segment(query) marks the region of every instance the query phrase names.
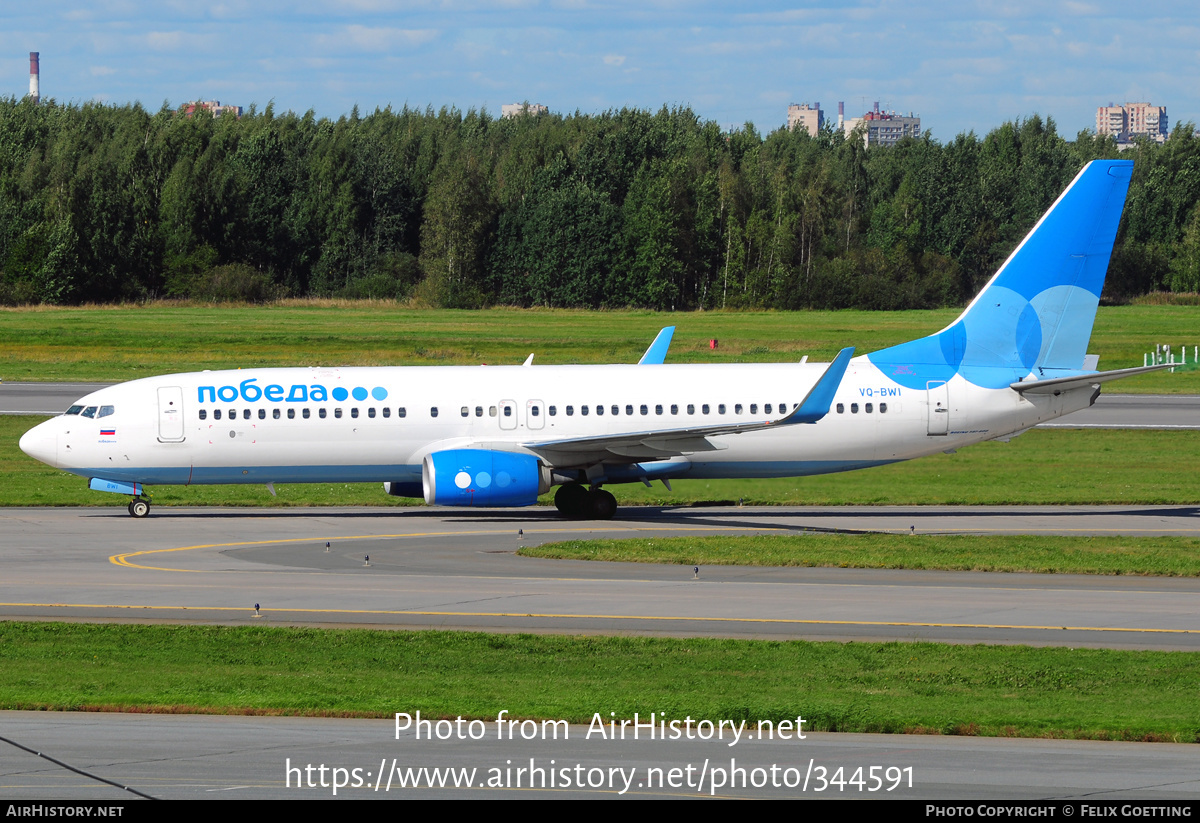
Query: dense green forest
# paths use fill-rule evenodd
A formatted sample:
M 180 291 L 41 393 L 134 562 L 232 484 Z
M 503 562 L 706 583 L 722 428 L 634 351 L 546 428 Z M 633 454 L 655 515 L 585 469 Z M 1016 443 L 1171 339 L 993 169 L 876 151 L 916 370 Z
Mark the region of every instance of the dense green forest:
M 942 143 L 929 137 L 875 149 L 829 130 L 817 137 L 779 129 L 764 137 L 750 124 L 728 133 L 685 108 L 495 119 L 479 111 L 390 109 L 332 120 L 253 109 L 243 117 L 184 116 L 167 106 L 153 114 L 138 106 L 35 104 L 0 98 L 0 303 L 81 303 L 168 297 L 259 300 L 287 295 L 404 298 L 445 308 L 489 305 L 679 309 L 737 307 L 894 309 L 954 305 L 971 296 L 1089 159 L 1119 156 L 1113 141 L 1083 132 L 1070 142 L 1039 116 Z M 1119 155 L 1137 162 L 1105 296 L 1116 301 L 1155 290 L 1200 291 L 1200 145 L 1188 123 L 1162 145 L 1147 143 Z

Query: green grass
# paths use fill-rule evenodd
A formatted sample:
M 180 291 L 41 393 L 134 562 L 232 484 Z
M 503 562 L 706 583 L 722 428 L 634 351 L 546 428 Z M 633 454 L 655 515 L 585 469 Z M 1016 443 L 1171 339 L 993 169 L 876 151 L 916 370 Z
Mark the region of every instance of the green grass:
M 808 731 L 905 732 L 1199 742 L 1195 698 L 1200 685 L 1200 655 L 1194 653 L 893 643 L 829 643 L 618 637 L 576 637 L 438 632 L 146 626 L 0 622 L 0 709 L 171 711 L 392 717 L 398 710 L 433 717 L 494 719 L 502 708 L 512 717 L 587 722 L 595 712 L 624 718 L 656 712 L 678 717 L 759 721 L 803 717 Z
M 522 548 L 517 554 L 532 557 L 693 565 L 794 566 L 826 566 L 856 568 L 932 569 L 943 570 L 1124 575 L 1200 576 L 1200 539 L 1183 537 L 960 535 L 840 534 L 816 533 L 800 535 L 729 536 L 569 541 Z
M 892 312 L 710 312 L 678 313 L 495 309 L 482 311 L 414 310 L 383 302 L 292 301 L 264 307 L 198 306 L 162 304 L 115 307 L 0 309 L 0 379 L 11 381 L 120 381 L 169 372 L 264 366 L 520 363 L 533 351 L 538 363 L 635 363 L 662 325 L 678 326 L 668 363 L 797 361 L 803 355 L 826 361 L 847 344 L 867 352 L 932 333 L 951 322 L 959 310 Z M 1145 305 L 1100 308 L 1090 350 L 1100 355 L 1103 369 L 1139 366 L 1156 344 L 1200 346 L 1199 306 Z M 1121 382 L 1120 392 L 1200 393 L 1200 373 L 1147 375 Z M 716 352 L 708 348 L 711 337 L 721 341 Z
M 687 505 L 732 504 L 741 499 L 748 505 L 1143 504 L 1200 504 L 1200 485 L 1195 482 L 1196 466 L 1200 464 L 1200 440 L 1193 431 L 1033 430 L 1007 443 L 989 442 L 966 448 L 953 455 L 940 454 L 908 462 L 847 473 L 803 478 L 672 481 L 673 492 L 658 484 L 649 489 L 638 483 L 611 487 L 622 505 Z M 125 498 L 86 489 L 86 479 L 47 467 L 18 451 L 19 436 L 44 418 L 0 416 L 0 506 L 119 506 Z M 399 506 L 420 503 L 386 496 L 379 484 L 277 485 L 278 497 L 271 497 L 263 486 L 163 486 L 151 488 L 155 505 L 296 506 L 353 505 Z

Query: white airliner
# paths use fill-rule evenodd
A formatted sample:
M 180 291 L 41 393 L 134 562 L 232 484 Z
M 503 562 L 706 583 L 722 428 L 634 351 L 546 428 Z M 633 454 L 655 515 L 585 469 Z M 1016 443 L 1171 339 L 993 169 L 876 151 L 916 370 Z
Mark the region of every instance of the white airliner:
M 150 509 L 144 485 L 267 484 L 383 481 L 387 493 L 447 506 L 526 506 L 556 485 L 555 505 L 568 517 L 610 519 L 617 502 L 603 485 L 685 478 L 735 478 L 813 475 L 883 465 L 1021 433 L 1030 427 L 1092 405 L 1103 382 L 1162 367 L 1096 372 L 1086 350 L 1131 174 L 1132 162 L 1105 160 L 1086 166 L 957 320 L 939 333 L 866 355 L 844 348 L 832 363 L 663 365 L 670 334 L 665 329 L 638 365 L 552 366 L 524 366 L 295 368 L 208 371 L 142 379 L 98 390 L 21 437 L 20 449 L 43 462 L 90 479 L 90 488 L 130 495 L 129 513 L 142 518 Z

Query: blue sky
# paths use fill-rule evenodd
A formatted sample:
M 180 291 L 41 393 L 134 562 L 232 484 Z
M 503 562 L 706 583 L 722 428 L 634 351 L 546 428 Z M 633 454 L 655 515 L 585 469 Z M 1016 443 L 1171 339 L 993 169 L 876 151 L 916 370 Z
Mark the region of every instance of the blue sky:
M 49 0 L 27 3 L 9 0 L 0 14 L 0 96 L 23 96 L 28 90 L 28 51 L 40 51 L 42 94 L 62 102 L 139 102 L 151 109 L 199 98 L 246 106 L 252 103 L 337 118 L 356 104 L 363 113 L 382 106 L 485 108 L 498 116 L 501 104 L 529 100 L 562 112 L 688 104 L 702 117 L 726 126 L 751 121 L 764 133 L 783 124 L 789 102 L 819 102 L 832 118 L 841 99 L 852 117 L 879 100 L 883 108 L 920 114 L 925 129 L 944 142 L 963 130 L 983 133 L 1004 121 L 1036 113 L 1052 116 L 1065 136 L 1094 126 L 1096 106 L 1138 100 L 1167 106 L 1170 122 L 1200 121 L 1200 11 L 1194 2 L 1088 2 L 1084 0 L 959 0 L 760 3 L 566 0 L 477 2 L 402 0 L 214 0 Z

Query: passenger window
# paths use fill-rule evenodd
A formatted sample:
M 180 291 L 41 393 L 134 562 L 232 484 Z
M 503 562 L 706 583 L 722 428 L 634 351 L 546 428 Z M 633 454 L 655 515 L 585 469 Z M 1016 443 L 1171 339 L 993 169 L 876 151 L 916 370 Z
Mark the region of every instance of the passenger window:
M 750 407 L 750 414 L 754 415 L 757 414 L 757 404 L 751 404 Z
M 262 420 L 266 418 L 266 411 L 263 407 L 258 410 L 258 419 Z M 322 418 L 324 415 L 322 409 Z
M 110 415 L 114 414 L 115 410 L 114 405 L 104 405 L 99 408 L 98 418 L 103 418 Z
M 302 417 L 305 419 L 309 419 L 311 414 L 310 409 L 306 407 L 302 411 Z
M 772 404 L 764 404 L 764 413 L 768 415 L 772 414 Z
M 237 409 L 229 409 L 228 416 L 230 420 L 237 420 Z
M 859 411 L 859 407 L 857 403 L 852 403 L 850 409 L 851 407 L 851 413 L 856 415 Z
M 672 404 L 670 408 L 672 416 L 673 415 L 677 415 L 678 413 L 678 405 L 676 404 Z
M 865 406 L 865 413 L 869 414 L 873 412 L 873 404 L 871 403 L 866 403 Z
M 334 417 L 340 419 L 342 416 L 342 408 L 338 407 L 334 409 Z
M 655 411 L 656 415 L 662 415 L 663 413 L 663 407 L 660 403 L 655 406 Z
M 738 403 L 740 404 L 735 404 L 734 409 L 735 414 L 741 415 L 743 410 L 742 404 Z
M 536 417 L 540 416 L 540 411 L 538 406 L 534 404 L 530 409 L 531 416 Z
M 359 415 L 359 411 L 357 407 L 355 407 L 350 409 L 350 415 L 352 419 L 357 419 Z
M 881 414 L 887 412 L 887 404 L 885 403 L 881 403 L 879 407 L 879 410 Z
M 382 411 L 382 417 L 386 419 L 391 417 L 391 412 L 390 407 L 383 407 L 381 411 Z M 324 410 L 322 410 L 322 417 L 324 417 Z
M 625 410 L 625 414 L 631 416 L 634 414 L 634 409 L 632 405 L 626 405 Z
M 465 418 L 469 416 L 469 407 L 463 406 L 460 410 L 460 416 Z
M 567 405 L 565 408 L 567 416 L 573 416 L 574 412 L 574 407 L 571 405 Z
M 686 408 L 687 408 L 687 415 L 695 415 L 695 408 L 694 404 L 688 404 Z
M 367 416 L 370 418 L 376 418 L 376 409 L 373 407 L 369 407 L 367 411 Z
M 281 410 L 279 408 L 275 408 L 272 413 L 273 419 L 280 419 L 281 414 Z M 219 412 L 216 413 L 219 420 Z
M 846 411 L 843 403 L 838 403 L 836 406 L 836 411 L 838 414 L 842 414 Z
M 222 419 L 222 413 L 220 409 L 215 409 L 213 413 L 214 420 L 218 420 Z
M 726 408 L 725 404 L 718 404 L 718 414 L 724 415 L 726 412 Z
M 648 415 L 648 405 L 640 405 L 639 410 L 641 415 Z
M 318 411 L 318 415 L 320 419 L 325 419 L 327 416 L 327 411 L 325 407 L 321 407 Z M 385 411 L 386 413 L 386 408 Z
M 603 416 L 604 412 L 604 406 L 601 404 L 597 404 L 596 409 L 596 414 L 599 416 Z
M 398 418 L 406 418 L 406 407 L 398 407 L 397 414 Z M 340 416 L 340 409 L 338 412 L 338 416 Z
M 207 411 L 204 409 L 200 409 L 199 412 L 199 419 L 204 421 L 207 417 Z
M 290 407 L 287 411 L 287 415 L 288 419 L 295 419 L 295 409 Z
M 581 416 L 587 416 L 589 413 L 589 405 L 583 405 L 580 410 Z
M 497 406 L 489 406 L 489 417 L 497 417 Z
M 702 414 L 706 415 L 710 413 L 710 408 L 709 404 L 703 404 L 701 408 L 702 408 Z
M 548 412 L 550 416 L 556 416 L 557 411 L 556 406 L 552 405 L 548 407 Z
M 83 409 L 82 416 L 88 418 L 94 418 L 98 407 L 92 406 Z
M 612 415 L 616 416 L 619 415 L 619 406 L 615 405 L 612 405 L 610 410 Z
M 475 406 L 475 415 L 478 419 L 483 416 L 483 406 Z
M 508 417 L 512 417 L 513 411 L 511 406 L 507 405 L 503 407 L 503 416 L 507 418 Z M 433 415 L 436 416 L 436 410 Z
M 436 418 L 438 415 L 438 407 L 431 407 L 430 414 L 431 417 Z M 354 413 L 356 417 L 356 409 Z

